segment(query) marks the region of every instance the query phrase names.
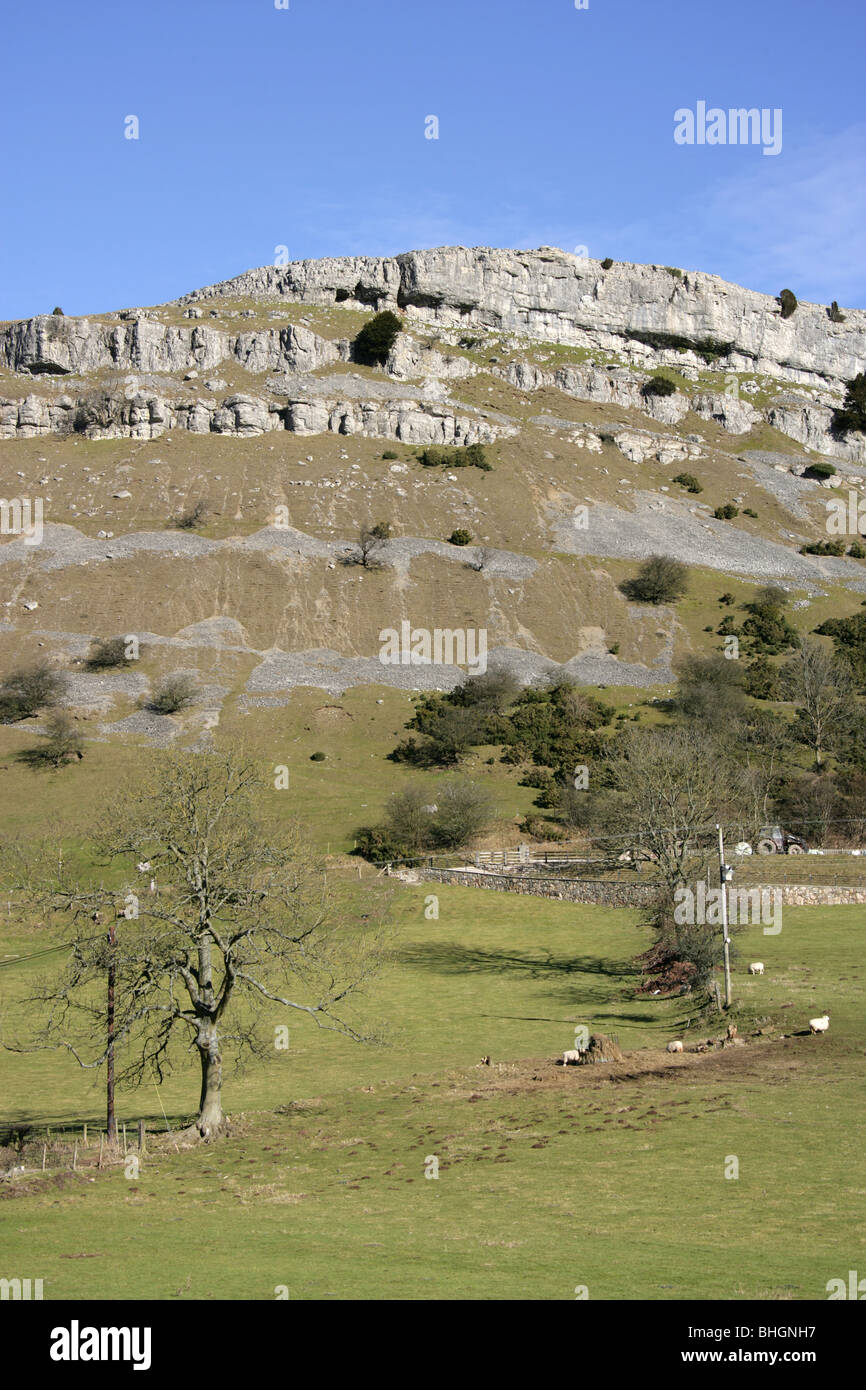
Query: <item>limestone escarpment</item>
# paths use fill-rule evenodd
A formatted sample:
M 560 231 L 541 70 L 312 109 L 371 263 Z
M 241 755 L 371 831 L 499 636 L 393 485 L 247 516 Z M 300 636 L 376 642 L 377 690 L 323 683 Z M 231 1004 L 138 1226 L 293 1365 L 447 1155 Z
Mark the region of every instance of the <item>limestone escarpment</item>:
M 111 373 L 136 375 L 101 387 L 126 397 L 91 410 L 89 395 L 70 380 L 68 396 L 0 397 L 0 439 L 78 429 L 94 438 L 151 438 L 169 428 L 244 436 L 284 428 L 301 433 L 362 433 L 414 444 L 491 442 L 511 427 L 474 420 L 468 406 L 447 407 L 445 383 L 487 373 L 522 391 L 551 389 L 584 401 L 621 406 L 676 429 L 690 412 L 738 436 L 767 425 L 811 449 L 856 465 L 866 463 L 866 434 L 833 435 L 833 412 L 841 403 L 845 384 L 866 369 L 866 313 L 849 309 L 834 323 L 825 307 L 802 303 L 784 320 L 776 300 L 701 273 L 627 264 L 610 266 L 549 248 L 528 252 L 452 247 L 388 257 L 329 258 L 261 268 L 188 295 L 160 310 L 127 310 L 103 320 L 40 316 L 0 328 L 0 368 L 42 380 Z M 216 318 L 254 315 L 254 309 L 231 307 L 236 300 L 400 311 L 406 329 L 421 328 L 452 342 L 486 347 L 475 359 L 401 332 L 384 366 L 385 380 L 414 383 L 415 407 L 399 398 L 354 403 L 340 387 L 268 396 L 235 379 L 233 392 L 216 401 L 136 379 L 159 373 L 193 376 L 231 367 L 254 377 L 268 372 L 306 378 L 352 358 L 350 337 L 327 338 L 300 323 L 233 331 L 213 324 L 168 322 L 180 305 L 189 320 L 201 319 L 206 302 Z M 680 387 L 673 395 L 653 395 L 646 385 L 657 369 L 674 368 Z M 540 365 L 555 355 L 555 344 L 594 359 Z M 517 358 L 503 363 L 497 356 L 502 341 Z
M 408 444 L 463 445 L 489 442 L 515 431 L 506 424 L 493 423 L 478 414 L 427 399 L 365 400 L 335 394 L 295 392 L 288 388 L 286 401 L 235 392 L 221 400 L 175 399 L 153 391 L 131 389 L 129 393 L 95 392 L 80 400 L 66 394 L 51 400 L 33 394 L 20 401 L 0 398 L 0 439 L 26 439 L 42 435 L 80 433 L 94 439 L 156 439 L 169 430 L 179 429 L 198 434 L 216 434 L 248 437 L 283 429 L 302 436 L 329 433 L 390 439 Z
M 230 359 L 251 372 L 275 371 L 311 371 L 349 357 L 348 344 L 338 345 L 296 325 L 231 334 L 202 324 L 191 328 L 169 326 L 141 317 L 115 324 L 45 314 L 31 319 L 15 322 L 0 333 L 0 364 L 14 371 L 40 375 L 85 374 L 103 369 L 149 373 L 215 369 Z
M 393 258 L 347 257 L 298 262 L 282 267 L 263 267 L 181 298 L 181 303 L 237 297 L 405 309 L 411 317 L 444 327 L 484 327 L 556 343 L 614 349 L 628 345 L 652 349 L 645 336 L 665 334 L 699 345 L 711 341 L 731 348 L 724 358 L 734 370 L 752 370 L 789 380 L 843 383 L 866 369 L 866 311 L 846 310 L 843 324 L 830 321 L 826 307 L 801 302 L 793 316 L 783 319 L 775 299 L 701 272 L 672 273 L 667 268 L 622 263 L 603 271 L 601 263 L 548 247 L 526 252 L 483 248 L 448 247 L 406 253 Z M 700 351 L 691 354 L 700 363 Z

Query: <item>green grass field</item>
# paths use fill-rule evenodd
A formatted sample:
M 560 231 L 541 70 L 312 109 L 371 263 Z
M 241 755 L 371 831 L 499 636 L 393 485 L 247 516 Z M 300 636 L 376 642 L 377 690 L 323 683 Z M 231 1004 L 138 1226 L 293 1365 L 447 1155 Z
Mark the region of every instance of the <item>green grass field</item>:
M 233 1133 L 219 1144 L 178 1151 L 167 1132 L 192 1111 L 197 1098 L 195 1070 L 183 1065 L 162 1088 L 122 1094 L 120 1119 L 147 1118 L 152 1138 L 138 1178 L 127 1177 L 121 1165 L 99 1171 L 92 1137 L 77 1172 L 25 1173 L 0 1183 L 0 1224 L 4 1271 L 44 1278 L 46 1298 L 271 1299 L 280 1285 L 297 1299 L 571 1299 L 580 1284 L 596 1299 L 813 1299 L 863 1259 L 863 914 L 861 908 L 788 909 L 779 937 L 744 928 L 735 973 L 736 1019 L 748 1045 L 701 1056 L 668 1057 L 667 1039 L 694 1040 L 724 1031 L 717 1021 L 686 1024 L 688 1001 L 635 998 L 634 954 L 645 945 L 635 914 L 459 888 L 439 888 L 439 919 L 424 918 L 426 886 L 399 888 L 394 913 L 399 930 L 394 958 L 370 990 L 366 1009 L 389 1024 L 388 1046 L 367 1048 L 305 1026 L 291 1026 L 290 1049 L 225 1085 Z M 101 1122 L 101 1088 L 59 1054 L 4 1054 L 1 1120 L 43 1128 Z M 618 1036 L 627 1060 L 609 1067 L 564 1069 L 553 1064 L 581 1023 Z M 13 1030 L 22 999 L 44 960 L 0 967 L 4 1028 Z M 0 960 L 38 950 L 44 936 L 7 927 L 0 939 Z M 825 1007 L 833 1013 L 826 1037 L 792 1036 Z M 764 979 L 750 979 L 744 965 L 756 957 L 767 962 Z M 424 1178 L 434 1156 L 439 1179 Z M 725 1179 L 734 1157 L 740 1177 Z

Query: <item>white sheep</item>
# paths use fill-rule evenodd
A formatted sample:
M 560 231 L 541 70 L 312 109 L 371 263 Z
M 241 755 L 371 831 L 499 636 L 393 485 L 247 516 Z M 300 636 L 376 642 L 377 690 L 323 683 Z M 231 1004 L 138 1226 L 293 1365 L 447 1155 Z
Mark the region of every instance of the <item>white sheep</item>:
M 755 976 L 763 976 L 765 968 L 763 962 L 754 962 L 749 964 L 748 969 L 748 974 Z
M 567 1066 L 570 1064 L 579 1064 L 581 1060 L 581 1052 L 577 1049 L 572 1049 L 564 1052 L 563 1055 L 563 1066 Z
M 810 1019 L 809 1023 L 811 1034 L 820 1034 L 826 1032 L 829 1027 L 829 1018 L 830 1020 L 829 1010 L 822 1016 Z
M 683 1053 L 683 1044 L 681 1040 L 672 1040 L 667 1045 L 667 1052 L 672 1053 Z

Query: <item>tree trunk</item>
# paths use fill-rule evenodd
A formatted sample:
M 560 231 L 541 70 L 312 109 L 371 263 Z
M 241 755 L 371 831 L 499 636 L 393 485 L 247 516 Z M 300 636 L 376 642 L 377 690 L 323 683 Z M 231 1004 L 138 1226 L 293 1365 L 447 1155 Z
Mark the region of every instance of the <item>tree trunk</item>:
M 210 1027 L 197 1038 L 201 1067 L 201 1081 L 200 1108 L 195 1127 L 204 1139 L 214 1137 L 222 1131 L 225 1124 L 221 1104 L 222 1070 L 222 1060 L 215 1028 Z

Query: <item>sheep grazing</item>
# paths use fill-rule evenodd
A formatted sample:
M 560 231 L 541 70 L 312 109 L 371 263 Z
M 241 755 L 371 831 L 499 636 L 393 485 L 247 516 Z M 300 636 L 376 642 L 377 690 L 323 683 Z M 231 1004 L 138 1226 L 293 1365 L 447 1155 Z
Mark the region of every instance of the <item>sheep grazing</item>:
M 669 1041 L 666 1049 L 668 1053 L 683 1053 L 683 1043 L 679 1040 Z
M 563 1052 L 563 1066 L 580 1064 L 581 1060 L 581 1052 L 577 1049 L 573 1049 Z
M 829 1028 L 829 1019 L 830 1021 L 829 1010 L 822 1016 L 810 1019 L 809 1022 L 810 1030 L 813 1035 L 825 1033 Z
M 732 1023 L 727 1026 L 726 1032 L 726 1036 L 728 1039 L 732 1039 L 736 1038 L 738 1030 L 737 1025 Z
M 763 976 L 765 967 L 763 962 L 754 962 L 748 965 L 748 974 L 755 976 Z
M 491 1060 L 489 1054 L 481 1058 L 480 1064 L 488 1066 L 491 1064 Z

